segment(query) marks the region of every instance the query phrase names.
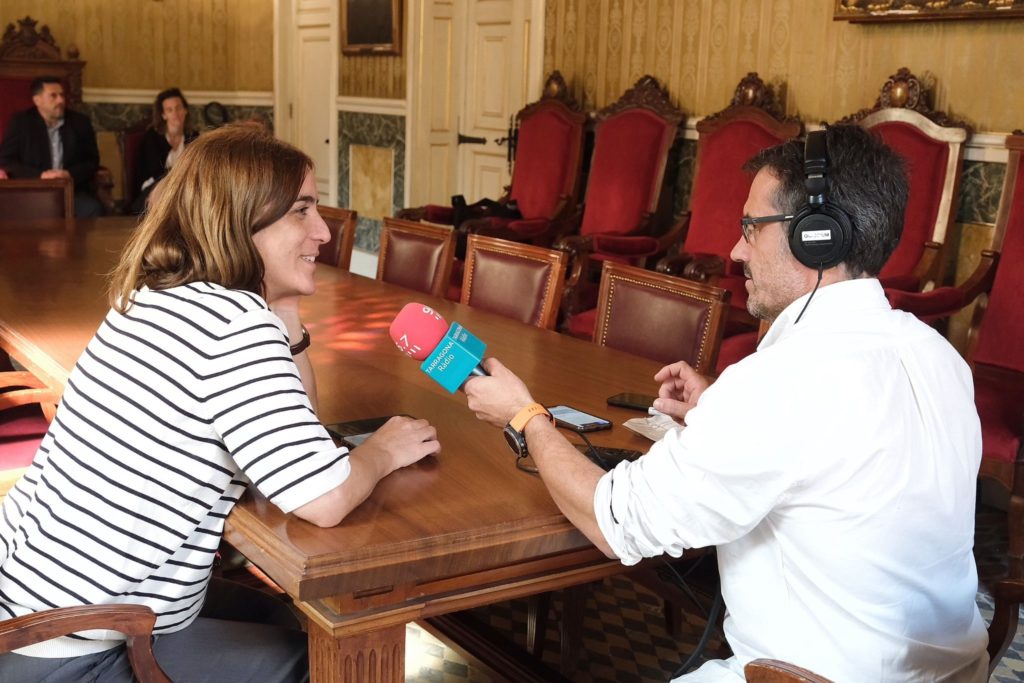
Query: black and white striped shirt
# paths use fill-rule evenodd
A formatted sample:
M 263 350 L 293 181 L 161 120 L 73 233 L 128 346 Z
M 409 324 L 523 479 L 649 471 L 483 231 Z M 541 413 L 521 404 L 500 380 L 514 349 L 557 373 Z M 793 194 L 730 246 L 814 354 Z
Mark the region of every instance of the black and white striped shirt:
M 226 517 L 249 481 L 287 513 L 341 484 L 351 471 L 345 448 L 336 448 L 313 412 L 290 353 L 285 327 L 259 296 L 206 283 L 195 283 L 162 291 L 140 290 L 126 315 L 111 310 L 72 371 L 58 411 L 30 469 L 4 500 L 0 525 L 0 620 L 58 606 L 113 603 L 142 603 L 157 613 L 156 633 L 172 632 L 188 626 L 201 608 Z M 23 648 L 18 653 L 44 657 L 69 657 L 100 651 L 120 643 L 121 635 L 108 631 L 92 631 Z

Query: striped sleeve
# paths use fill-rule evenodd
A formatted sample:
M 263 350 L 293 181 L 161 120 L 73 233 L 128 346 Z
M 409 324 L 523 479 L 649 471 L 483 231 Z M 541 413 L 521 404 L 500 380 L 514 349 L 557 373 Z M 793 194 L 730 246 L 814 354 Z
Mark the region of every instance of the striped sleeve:
M 268 309 L 247 311 L 233 319 L 213 356 L 214 360 L 204 382 L 204 401 L 215 432 L 219 435 L 237 465 L 266 497 L 285 512 L 290 512 L 340 485 L 350 473 L 347 448 L 336 447 L 313 411 L 296 366 L 291 356 L 286 333 L 281 320 Z

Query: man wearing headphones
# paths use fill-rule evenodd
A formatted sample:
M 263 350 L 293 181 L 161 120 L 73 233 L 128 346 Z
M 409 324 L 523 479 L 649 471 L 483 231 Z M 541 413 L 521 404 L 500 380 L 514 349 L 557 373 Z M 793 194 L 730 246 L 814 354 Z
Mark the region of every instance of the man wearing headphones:
M 670 432 L 644 456 L 605 473 L 574 449 L 545 418 L 523 383 L 495 359 L 484 361 L 490 377 L 471 378 L 465 386 L 469 406 L 480 417 L 522 437 L 556 503 L 565 515 L 603 551 L 629 565 L 651 556 L 678 556 L 687 548 L 716 545 L 726 606 L 725 630 L 734 657 L 707 662 L 686 681 L 743 681 L 743 665 L 758 656 L 785 660 L 837 681 L 986 680 L 986 630 L 975 603 L 977 576 L 973 554 L 975 480 L 980 462 L 981 439 L 969 368 L 945 339 L 910 315 L 891 309 L 876 277 L 900 238 L 908 185 L 900 158 L 870 133 L 856 126 L 839 126 L 763 151 L 746 165 L 754 177 L 732 258 L 744 265 L 749 312 L 773 323 L 757 352 L 726 370 L 712 387 L 683 362 L 667 366 L 654 376 L 661 385 L 655 406 L 687 426 Z

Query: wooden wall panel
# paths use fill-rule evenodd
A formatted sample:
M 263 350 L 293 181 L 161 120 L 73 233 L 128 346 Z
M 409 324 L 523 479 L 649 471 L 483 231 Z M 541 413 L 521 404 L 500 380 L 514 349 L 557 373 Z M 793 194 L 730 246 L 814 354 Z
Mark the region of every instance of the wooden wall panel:
M 341 54 L 339 66 L 339 95 L 343 96 L 394 99 L 406 99 L 406 59 L 404 55 L 347 55 Z
M 750 70 L 777 86 L 783 85 L 787 113 L 811 122 L 830 121 L 872 104 L 887 77 L 903 66 L 933 83 L 934 105 L 966 119 L 981 131 L 1007 131 L 1024 126 L 1024 90 L 1020 89 L 1017 53 L 1024 38 L 1024 20 L 917 22 L 868 25 L 832 21 L 833 2 L 818 0 L 549 0 L 545 17 L 544 73 L 558 68 L 567 79 L 575 97 L 591 110 L 615 100 L 640 74 L 652 73 L 667 86 L 674 100 L 690 115 L 703 116 L 726 106 L 738 81 Z
M 62 50 L 72 43 L 78 46 L 81 58 L 87 62 L 83 80 L 87 88 L 155 89 L 176 86 L 186 90 L 243 91 L 272 91 L 273 2 L 267 0 L 0 0 L 0 28 L 27 15 L 49 26 Z

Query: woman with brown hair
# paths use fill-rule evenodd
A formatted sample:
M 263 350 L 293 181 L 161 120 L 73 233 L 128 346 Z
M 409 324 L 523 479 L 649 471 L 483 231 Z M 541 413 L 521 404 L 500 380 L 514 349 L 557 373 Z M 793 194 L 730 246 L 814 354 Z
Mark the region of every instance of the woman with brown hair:
M 192 126 L 188 102 L 181 90 L 175 87 L 161 91 L 156 97 L 153 105 L 151 126 L 144 133 L 138 151 L 135 175 L 135 198 L 132 208 L 135 213 L 140 213 L 147 205 L 147 198 L 155 186 L 167 173 L 181 155 L 186 145 L 196 138 L 197 133 Z
M 288 619 L 261 609 L 259 599 L 209 580 L 226 515 L 250 483 L 281 509 L 320 526 L 335 525 L 367 497 L 382 476 L 440 450 L 435 431 L 426 421 L 395 417 L 352 452 L 333 443 L 316 415 L 315 377 L 305 352 L 311 342 L 299 315 L 298 297 L 314 293 L 315 255 L 330 233 L 317 212 L 311 161 L 305 154 L 251 126 L 229 126 L 204 135 L 187 148 L 163 184 L 158 198 L 126 246 L 110 281 L 111 310 L 72 371 L 58 411 L 31 468 L 6 497 L 0 517 L 0 619 L 58 606 L 130 602 L 149 605 L 157 615 L 153 652 L 172 680 L 301 680 L 308 675 L 304 634 L 280 625 Z M 0 680 L 131 680 L 123 642 L 109 632 L 85 632 L 0 655 Z

